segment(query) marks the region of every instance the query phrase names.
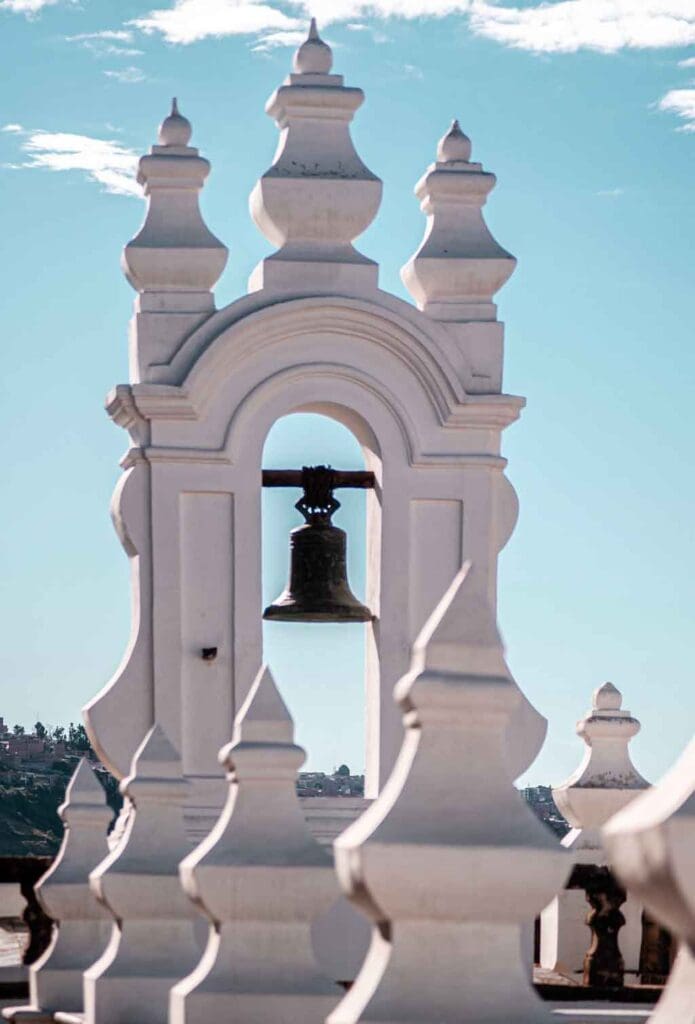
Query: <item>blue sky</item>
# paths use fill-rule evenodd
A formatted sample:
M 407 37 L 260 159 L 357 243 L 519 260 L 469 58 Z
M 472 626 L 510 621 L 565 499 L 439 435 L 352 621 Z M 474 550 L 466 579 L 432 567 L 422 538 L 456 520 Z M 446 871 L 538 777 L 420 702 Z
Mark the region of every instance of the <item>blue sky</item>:
M 431 0 L 267 0 L 161 0 L 158 8 L 142 0 L 0 0 L 0 258 L 3 292 L 1 611 L 5 628 L 0 658 L 1 712 L 10 722 L 68 722 L 112 674 L 127 641 L 129 615 L 127 566 L 107 513 L 126 437 L 101 410 L 106 390 L 127 379 L 126 333 L 133 294 L 119 270 L 119 251 L 141 223 L 142 207 L 132 176 L 137 156 L 149 147 L 173 94 L 194 126 L 193 141 L 214 165 L 201 203 L 209 226 L 230 248 L 229 264 L 216 293 L 219 306 L 243 293 L 249 272 L 269 248 L 248 217 L 247 194 L 272 159 L 277 131 L 262 107 L 284 75 L 309 14 L 315 13 L 335 52 L 335 69 L 367 93 L 352 132 L 362 158 L 385 181 L 383 208 L 358 247 L 381 263 L 381 285 L 406 298 L 397 272 L 420 242 L 424 221 L 411 191 L 454 115 L 473 141 L 473 156 L 499 176 L 486 216 L 496 239 L 519 258 L 518 270 L 497 297 L 507 327 L 505 389 L 529 398 L 522 420 L 506 434 L 504 450 L 521 503 L 520 523 L 500 562 L 500 620 L 512 669 L 522 688 L 551 722 L 546 748 L 522 781 L 558 782 L 577 765 L 582 747 L 572 731 L 595 686 L 609 678 L 624 691 L 626 704 L 644 723 L 632 751 L 642 774 L 655 781 L 692 735 L 695 706 L 692 659 L 695 576 L 693 449 L 693 158 L 695 143 L 695 0 L 557 0 L 548 4 Z M 363 764 L 360 628 L 275 626 L 267 627 L 267 654 L 296 719 L 313 768 Z M 341 428 L 296 417 L 277 426 L 268 440 L 266 463 L 360 465 L 357 445 Z M 286 530 L 298 520 L 277 491 L 265 503 L 267 599 L 280 589 L 286 566 Z M 351 531 L 352 583 L 361 587 L 363 550 L 358 496 L 336 518 Z

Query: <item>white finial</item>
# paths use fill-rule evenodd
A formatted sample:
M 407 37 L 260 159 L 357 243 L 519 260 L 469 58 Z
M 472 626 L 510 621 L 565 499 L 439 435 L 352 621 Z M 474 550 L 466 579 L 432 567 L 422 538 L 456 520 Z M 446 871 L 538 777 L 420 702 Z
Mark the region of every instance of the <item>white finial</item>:
M 263 666 L 249 692 L 237 715 L 232 743 L 222 748 L 219 757 L 220 763 L 224 765 L 227 761 L 234 745 L 242 742 L 269 741 L 276 743 L 292 744 L 294 740 L 294 728 L 291 716 L 281 696 L 268 666 Z
M 327 1024 L 354 1024 L 369 1021 L 496 1021 L 510 1020 L 550 1024 L 552 1015 L 538 1003 L 522 961 L 519 940 L 520 922 L 532 919 L 561 885 L 569 866 L 555 842 L 520 799 L 508 768 L 507 730 L 521 694 L 507 667 L 485 585 L 485 573 L 463 567 L 419 635 L 409 673 L 396 684 L 394 694 L 404 713 L 405 738 L 391 775 L 374 803 L 333 842 L 337 875 L 348 897 L 375 922 L 389 921 L 388 931 L 375 925 L 373 945 L 348 995 L 329 1017 Z M 495 936 L 495 957 L 481 949 L 480 935 Z M 436 967 L 421 953 L 424 946 L 437 950 Z M 505 972 L 504 992 L 494 980 L 500 970 Z
M 622 693 L 610 682 L 605 682 L 602 686 L 595 690 L 592 697 L 592 701 L 593 709 L 602 711 L 611 710 L 620 710 L 622 706 Z
M 480 163 L 470 161 L 471 143 L 455 120 L 437 146 L 437 161 L 430 165 L 414 189 L 427 220 L 423 241 L 415 254 L 401 270 L 401 278 L 421 310 L 436 320 L 454 323 L 488 322 L 496 320 L 496 306 L 491 299 L 515 269 L 516 259 L 495 241 L 484 222 L 482 208 L 496 181 L 495 175 L 484 171 Z M 501 361 L 496 357 L 480 365 L 480 353 L 484 350 L 494 351 L 491 332 L 486 331 L 473 347 L 475 372 L 497 382 L 490 390 L 501 387 Z M 501 336 L 495 343 L 501 353 Z
M 145 376 L 151 363 L 164 359 L 161 336 L 161 313 L 179 314 L 181 332 L 191 331 L 190 315 L 214 310 L 212 290 L 227 261 L 227 249 L 207 228 L 199 210 L 199 195 L 210 169 L 210 163 L 201 157 L 197 149 L 188 145 L 192 132 L 190 122 L 182 116 L 174 98 L 170 114 L 159 127 L 158 142 L 139 162 L 138 182 L 143 185 L 148 204 L 145 222 L 123 251 L 122 266 L 129 282 L 139 293 L 136 312 L 157 314 L 157 327 L 140 318 L 137 325 L 137 356 L 138 372 Z M 168 342 L 174 351 L 182 338 L 173 321 L 168 321 Z
M 94 820 L 103 826 L 104 836 L 107 827 L 113 815 L 106 803 L 105 793 L 87 759 L 83 757 L 79 762 L 66 789 L 64 801 L 58 809 L 59 816 L 67 828 L 72 826 L 76 810 L 81 822 L 85 815 L 81 812 L 86 812 L 88 818 L 90 813 L 94 811 Z
M 332 66 L 332 51 L 329 45 L 322 40 L 319 35 L 315 18 L 312 18 L 307 39 L 299 48 L 294 55 L 293 68 L 296 73 L 303 74 L 329 74 Z
M 568 848 L 600 850 L 599 827 L 648 785 L 632 764 L 628 748 L 630 741 L 640 731 L 640 723 L 622 705 L 622 694 L 612 683 L 606 682 L 592 693 L 592 706 L 583 718 L 577 723 L 576 732 L 586 745 L 583 761 L 572 775 L 560 785 L 552 788 L 556 805 L 574 828 L 562 842 Z
M 134 757 L 131 774 L 121 782 L 121 791 L 130 795 L 137 795 L 139 784 L 144 780 L 148 783 L 152 780 L 163 783 L 167 780 L 174 780 L 178 786 L 185 787 L 181 771 L 180 756 L 159 723 L 154 723 Z
M 293 741 L 294 725 L 269 669 L 262 667 L 235 719 L 234 740 L 220 751 L 220 761 L 227 767 L 229 791 L 225 807 L 213 831 L 181 864 L 180 873 L 184 889 L 206 913 L 211 922 L 211 941 L 198 969 L 172 989 L 169 1021 L 174 1024 L 208 1020 L 262 1021 L 266 1024 L 284 1024 L 289 1021 L 322 1022 L 336 1003 L 341 991 L 318 970 L 312 949 L 311 924 L 327 911 L 338 894 L 330 858 L 309 832 L 296 791 L 296 774 L 306 755 Z
M 373 293 L 378 284 L 378 266 L 355 249 L 352 243 L 371 224 L 380 204 L 382 183 L 361 161 L 350 136 L 350 122 L 365 98 L 361 89 L 345 86 L 341 75 L 331 73 L 332 56 L 330 47 L 321 40 L 313 20 L 307 38 L 294 55 L 294 70 L 266 103 L 266 112 L 274 118 L 282 134 L 272 165 L 260 178 L 250 196 L 251 213 L 259 229 L 278 249 L 257 266 L 249 279 L 249 290 L 301 294 L 358 294 Z
M 158 143 L 163 146 L 170 146 L 185 147 L 189 144 L 192 133 L 192 126 L 188 119 L 181 115 L 178 108 L 177 99 L 173 97 L 171 112 L 159 127 L 158 136 Z
M 439 162 L 446 163 L 462 161 L 469 162 L 472 148 L 471 141 L 461 130 L 458 120 L 454 120 L 446 134 L 440 139 L 437 149 L 437 158 Z
M 56 1011 L 81 1014 L 83 1010 L 83 972 L 95 962 L 107 945 L 110 932 L 110 918 L 94 898 L 89 887 L 89 874 L 108 852 L 106 829 L 114 814 L 106 802 L 106 795 L 87 760 L 83 758 L 79 763 L 66 790 L 65 799 L 58 812 L 65 826 L 62 845 L 52 865 L 35 887 L 43 907 L 55 923 L 53 942 L 47 951 L 30 969 L 30 990 L 31 1012 L 24 1019 L 50 1020 Z
M 134 755 L 129 776 L 121 782 L 122 794 L 132 800 L 134 807 L 120 843 L 90 875 L 91 889 L 113 917 L 112 937 L 107 950 L 84 980 L 85 1024 L 104 1020 L 104 1005 L 110 1020 L 127 1020 L 138 1006 L 138 1017 L 146 1024 L 160 1024 L 168 1019 L 169 991 L 175 983 L 191 972 L 201 958 L 196 933 L 197 914 L 180 887 L 177 866 L 190 849 L 183 819 L 189 784 L 183 777 L 180 755 L 160 725 L 155 722 Z
M 481 576 L 475 572 L 470 562 L 466 562 L 457 574 L 415 641 L 413 649 L 413 660 L 419 671 L 426 669 L 433 672 L 456 672 L 466 658 L 474 659 L 478 672 L 503 677 L 509 674 L 504 660 L 502 643 L 496 623 L 485 598 L 474 579 Z M 395 692 L 398 700 L 398 685 Z

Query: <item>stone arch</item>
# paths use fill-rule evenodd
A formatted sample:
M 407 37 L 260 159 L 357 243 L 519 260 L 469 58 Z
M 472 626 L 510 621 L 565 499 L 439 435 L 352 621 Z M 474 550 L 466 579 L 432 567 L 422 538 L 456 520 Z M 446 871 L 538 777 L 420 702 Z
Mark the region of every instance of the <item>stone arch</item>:
M 367 774 L 371 793 L 386 779 L 402 739 L 401 717 L 392 700 L 393 685 L 408 668 L 413 640 L 465 556 L 475 559 L 485 599 L 495 606 L 496 556 L 512 530 L 517 508 L 499 452 L 499 431 L 517 417 L 521 402 L 510 396 L 469 394 L 469 369 L 456 341 L 438 325 L 398 300 L 380 294 L 380 301 L 329 297 L 284 300 L 263 306 L 251 295 L 215 315 L 193 333 L 166 366 L 159 366 L 158 381 L 118 389 L 109 404 L 113 417 L 129 429 L 136 447 L 128 458 L 143 461 L 131 485 L 131 505 L 141 503 L 143 524 L 152 516 L 152 538 L 145 536 L 139 560 L 149 573 L 140 573 L 140 606 L 148 610 L 153 593 L 158 601 L 139 626 L 127 660 L 107 688 L 90 705 L 87 715 L 103 751 L 122 750 L 118 770 L 151 723 L 144 720 L 153 713 L 181 745 L 185 770 L 196 786 L 193 802 L 202 809 L 216 805 L 218 776 L 213 747 L 227 741 L 233 713 L 256 675 L 261 658 L 260 470 L 264 440 L 273 421 L 295 410 L 319 410 L 346 424 L 358 437 L 379 483 L 372 505 L 369 605 L 379 617 L 367 632 Z M 130 742 L 114 729 L 112 710 L 126 693 L 137 693 L 139 711 L 128 718 Z M 200 649 L 217 644 L 221 653 L 214 670 L 200 665 Z
M 425 323 L 421 313 L 404 303 L 389 302 L 387 309 L 364 300 L 342 298 L 287 300 L 234 319 L 235 307 L 248 303 L 245 299 L 215 316 L 186 341 L 162 375 L 170 384 L 175 380 L 183 388 L 201 420 L 210 417 L 219 392 L 235 375 L 243 376 L 248 392 L 278 373 L 313 366 L 318 374 L 321 366 L 336 368 L 328 371 L 355 381 L 383 396 L 403 418 L 411 418 L 410 434 L 414 433 L 413 412 L 404 409 L 404 398 L 416 396 L 419 418 L 435 428 L 446 424 L 455 410 L 466 401 L 466 386 L 471 375 L 463 357 L 457 352 L 458 367 L 449 360 L 450 341 L 437 324 Z M 252 366 L 256 372 L 256 379 L 247 380 L 247 370 Z

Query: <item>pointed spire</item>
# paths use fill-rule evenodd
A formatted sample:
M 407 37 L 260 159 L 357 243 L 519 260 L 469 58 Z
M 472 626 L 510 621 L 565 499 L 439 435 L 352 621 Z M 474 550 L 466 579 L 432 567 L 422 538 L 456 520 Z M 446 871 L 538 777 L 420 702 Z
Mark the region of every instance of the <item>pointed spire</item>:
M 237 715 L 232 745 L 238 743 L 260 741 L 292 744 L 294 740 L 294 724 L 289 712 L 279 692 L 272 674 L 266 664 L 261 669 Z
M 411 670 L 395 685 L 394 696 L 404 709 L 437 702 L 444 692 L 426 684 L 430 673 L 443 678 L 449 675 L 457 677 L 459 686 L 470 680 L 472 690 L 483 678 L 498 685 L 500 708 L 505 705 L 509 714 L 513 713 L 508 725 L 506 740 L 506 756 L 511 777 L 517 778 L 529 765 L 539 751 L 545 736 L 547 723 L 516 685 L 505 660 L 504 647 L 487 594 L 485 574 L 467 561 L 459 571 L 421 631 L 414 644 Z M 468 666 L 469 671 L 463 672 L 463 665 Z
M 599 711 L 616 710 L 620 710 L 622 706 L 622 693 L 610 682 L 605 682 L 602 686 L 595 690 L 592 697 L 592 701 L 593 709 Z
M 173 98 L 171 112 L 161 124 L 158 133 L 158 141 L 161 146 L 168 146 L 187 147 L 192 134 L 192 127 L 190 121 L 181 115 L 178 108 L 177 98 Z
M 469 162 L 472 148 L 471 141 L 463 132 L 460 127 L 459 121 L 454 119 L 447 133 L 440 139 L 437 149 L 437 160 L 442 163 L 463 162 Z
M 294 55 L 293 62 L 293 70 L 299 74 L 313 74 L 326 75 L 330 73 L 333 61 L 332 48 L 320 38 L 317 27 L 316 19 L 312 17 L 307 38 L 298 49 Z
M 252 773 L 259 768 L 264 776 L 293 776 L 306 759 L 305 750 L 294 742 L 294 722 L 280 694 L 270 669 L 264 665 L 259 671 L 245 700 L 236 715 L 232 741 L 219 751 L 219 761 L 233 777 L 243 778 L 247 773 L 247 763 Z M 258 743 L 263 745 L 263 762 L 259 767 L 257 753 Z
M 479 589 L 480 573 L 475 571 L 470 562 L 466 562 L 459 571 L 422 630 L 414 645 L 414 658 L 417 665 L 432 671 L 460 672 L 461 666 L 466 660 L 474 659 L 477 673 L 508 676 L 509 672 L 504 661 L 502 641 L 488 602 L 482 596 Z
M 181 779 L 181 771 L 180 756 L 159 723 L 155 723 L 152 727 L 135 753 L 131 775 L 123 782 L 123 789 L 127 788 L 131 780 L 146 780 Z
M 85 815 L 93 814 L 96 820 L 103 823 L 105 832 L 106 827 L 113 816 L 105 806 L 106 800 L 104 791 L 86 757 L 82 757 L 77 766 L 65 791 L 64 801 L 58 809 L 58 813 L 65 826 L 69 827 L 79 814 L 80 820 L 84 820 Z

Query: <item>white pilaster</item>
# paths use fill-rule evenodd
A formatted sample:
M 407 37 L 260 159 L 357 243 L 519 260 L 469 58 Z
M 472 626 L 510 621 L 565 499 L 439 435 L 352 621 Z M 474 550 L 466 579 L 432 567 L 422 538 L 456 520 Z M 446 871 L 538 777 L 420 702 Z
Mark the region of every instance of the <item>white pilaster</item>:
M 332 903 L 338 893 L 329 856 L 310 835 L 295 791 L 296 774 L 306 755 L 294 742 L 293 722 L 267 667 L 260 671 L 236 720 L 233 742 L 220 751 L 220 760 L 227 768 L 230 787 L 227 803 L 213 832 L 180 864 L 183 888 L 212 921 L 207 949 L 196 970 L 172 991 L 170 1024 L 206 1024 L 220 1020 L 283 1024 L 296 1021 L 305 1024 L 321 1024 L 340 996 L 340 988 L 321 975 L 314 960 L 311 941 L 311 922 Z
M 169 992 L 174 983 L 189 972 L 200 957 L 201 947 L 194 936 L 195 911 L 180 888 L 177 865 L 190 848 L 185 834 L 183 812 L 187 786 L 182 777 L 180 758 L 159 725 L 153 725 L 135 755 L 130 776 L 122 781 L 121 790 L 133 805 L 120 843 L 90 876 L 93 891 L 113 917 L 111 940 L 104 954 L 85 974 L 85 1024 L 167 1024 Z
M 276 120 L 281 135 L 274 162 L 257 183 L 250 196 L 250 211 L 261 232 L 279 249 L 256 267 L 249 280 L 249 291 L 264 289 L 297 295 L 311 293 L 368 294 L 377 288 L 378 266 L 355 249 L 351 242 L 371 224 L 381 201 L 382 183 L 361 161 L 350 138 L 349 123 L 364 99 L 363 90 L 343 86 L 343 76 L 331 74 L 332 50 L 319 36 L 313 19 L 308 37 L 294 56 L 293 72 L 269 99 L 265 111 Z
M 640 730 L 640 723 L 622 705 L 622 694 L 612 683 L 607 682 L 593 692 L 591 708 L 577 724 L 576 731 L 586 745 L 584 757 L 579 767 L 567 780 L 551 790 L 557 807 L 573 827 L 563 840 L 563 846 L 571 852 L 575 863 L 606 865 L 608 860 L 601 838 L 601 828 L 613 814 L 625 806 L 649 785 L 632 764 L 628 747 L 631 740 Z M 569 974 L 582 972 L 584 956 L 592 939 L 586 920 L 588 906 L 581 890 L 565 890 L 541 914 L 541 962 L 543 967 Z M 621 909 L 626 921 L 617 937 L 627 972 L 638 972 L 642 929 L 642 906 L 630 896 Z
M 649 1024 L 693 1024 L 695 1020 L 695 840 L 695 740 L 693 740 L 672 769 L 656 785 L 639 796 L 606 824 L 602 836 L 616 874 L 634 897 L 644 904 L 648 911 L 681 941 L 680 949 L 666 988 Z
M 374 923 L 372 948 L 356 982 L 329 1019 L 329 1024 L 384 1021 L 459 1024 L 543 1024 L 552 1016 L 532 992 L 527 967 L 522 958 L 521 928 L 562 884 L 569 868 L 567 857 L 515 792 L 505 753 L 505 733 L 521 694 L 504 660 L 501 641 L 488 604 L 465 565 L 430 618 L 415 644 L 411 671 L 399 681 L 394 694 L 403 711 L 406 732 L 399 758 L 387 785 L 369 810 L 335 841 L 336 868 L 343 888 Z

